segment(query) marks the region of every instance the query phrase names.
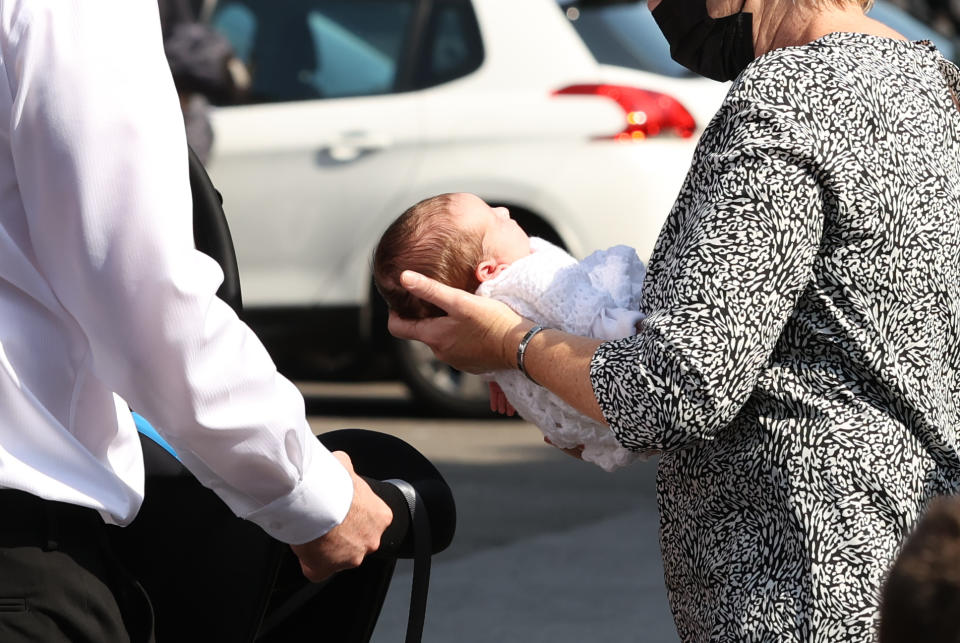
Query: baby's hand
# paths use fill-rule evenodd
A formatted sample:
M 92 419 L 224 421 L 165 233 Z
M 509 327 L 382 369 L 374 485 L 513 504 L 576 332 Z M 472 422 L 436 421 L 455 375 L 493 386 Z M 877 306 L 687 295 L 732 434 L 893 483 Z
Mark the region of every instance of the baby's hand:
M 544 442 L 549 445 L 553 446 L 559 449 L 568 455 L 578 459 L 582 460 L 582 454 L 584 449 L 584 445 L 579 445 L 575 447 L 567 448 L 556 447 L 548 437 L 544 436 Z
M 509 416 L 515 415 L 516 411 L 509 402 L 505 394 L 499 385 L 492 381 L 489 382 L 490 400 L 490 407 L 492 411 Z

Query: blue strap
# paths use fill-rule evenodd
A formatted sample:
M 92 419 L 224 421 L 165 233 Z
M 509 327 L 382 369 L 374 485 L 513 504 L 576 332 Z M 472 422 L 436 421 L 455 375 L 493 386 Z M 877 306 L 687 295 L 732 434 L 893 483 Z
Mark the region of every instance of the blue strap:
M 172 455 L 179 460 L 178 456 L 174 449 L 166 442 L 148 421 L 136 412 L 132 412 L 133 417 L 138 431 L 155 442 L 162 447 Z

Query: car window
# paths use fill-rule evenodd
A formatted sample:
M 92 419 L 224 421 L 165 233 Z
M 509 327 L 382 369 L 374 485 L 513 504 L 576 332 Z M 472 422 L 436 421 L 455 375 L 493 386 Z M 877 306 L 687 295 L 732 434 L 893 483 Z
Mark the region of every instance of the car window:
M 581 38 L 599 63 L 633 68 L 673 77 L 689 77 L 695 74 L 672 60 L 667 42 L 644 2 L 632 2 L 627 4 L 591 5 L 565 4 L 562 8 Z
M 644 1 L 615 4 L 580 5 L 568 0 L 559 0 L 568 18 L 599 63 L 629 67 L 675 77 L 693 76 L 691 72 L 671 59 L 669 46 Z M 932 40 L 947 59 L 955 59 L 954 48 L 948 39 L 886 0 L 877 0 L 868 15 L 895 29 L 911 40 Z
M 415 0 L 230 0 L 220 3 L 211 21 L 213 26 L 230 40 L 238 57 L 247 65 L 251 74 L 249 102 L 275 102 L 382 94 L 394 91 L 401 59 L 413 17 Z
M 478 25 L 470 2 L 462 0 L 444 0 L 435 3 L 423 37 L 423 53 L 416 69 L 414 82 L 417 89 L 437 85 L 466 75 L 476 70 L 481 65 L 483 58 L 483 49 Z

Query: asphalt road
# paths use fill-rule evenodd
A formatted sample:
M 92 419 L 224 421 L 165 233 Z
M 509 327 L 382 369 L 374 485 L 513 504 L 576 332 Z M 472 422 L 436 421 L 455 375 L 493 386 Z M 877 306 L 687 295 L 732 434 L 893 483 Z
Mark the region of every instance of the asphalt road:
M 452 547 L 434 558 L 424 643 L 511 641 L 565 643 L 603 641 L 675 642 L 677 638 L 667 605 L 657 542 L 655 487 L 655 462 L 641 463 L 610 474 L 592 465 L 578 461 L 543 443 L 537 428 L 520 420 L 459 420 L 425 416 L 407 397 L 403 386 L 393 383 L 353 384 L 301 383 L 315 433 L 341 428 L 366 428 L 399 436 L 431 459 L 451 486 L 457 503 L 457 531 Z M 410 565 L 401 560 L 373 638 L 373 643 L 402 642 L 409 600 Z

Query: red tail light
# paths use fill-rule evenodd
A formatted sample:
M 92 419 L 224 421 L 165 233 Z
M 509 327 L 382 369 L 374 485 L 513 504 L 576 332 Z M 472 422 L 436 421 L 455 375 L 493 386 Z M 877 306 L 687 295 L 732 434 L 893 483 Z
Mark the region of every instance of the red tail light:
M 643 139 L 665 133 L 671 133 L 684 138 L 692 137 L 697 127 L 694 118 L 682 104 L 671 96 L 658 92 L 625 86 L 602 84 L 584 84 L 569 86 L 555 91 L 554 95 L 593 95 L 604 96 L 614 101 L 624 110 L 627 122 L 624 130 L 609 137 L 619 141 L 626 142 Z

